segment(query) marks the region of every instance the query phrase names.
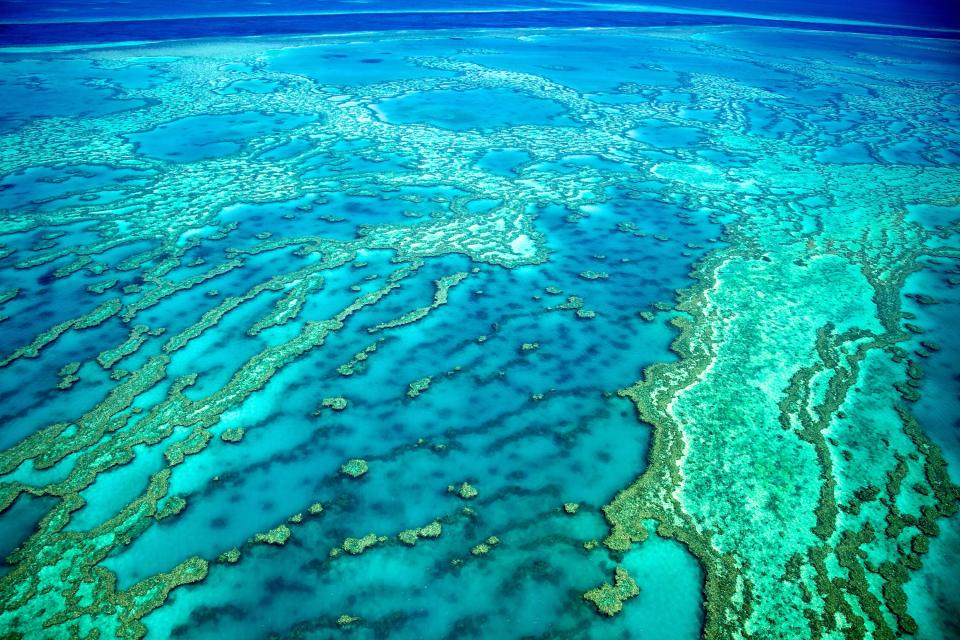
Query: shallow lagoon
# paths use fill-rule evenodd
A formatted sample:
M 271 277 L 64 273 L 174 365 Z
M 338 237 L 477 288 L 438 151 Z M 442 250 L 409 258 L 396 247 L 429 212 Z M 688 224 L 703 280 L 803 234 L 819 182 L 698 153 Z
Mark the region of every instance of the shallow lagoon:
M 655 532 L 669 502 L 728 535 L 741 535 L 741 553 L 770 558 L 756 543 L 814 548 L 813 534 L 739 529 L 758 503 L 767 522 L 819 508 L 798 486 L 820 486 L 820 476 L 777 478 L 769 462 L 797 443 L 783 396 L 802 361 L 812 373 L 805 399 L 829 396 L 829 376 L 845 377 L 823 338 L 836 326 L 886 335 L 889 309 L 871 309 L 874 292 L 936 246 L 941 263 L 906 279 L 904 292 L 933 295 L 942 305 L 902 304 L 935 337 L 947 323 L 955 296 L 955 226 L 939 213 L 958 198 L 951 146 L 957 121 L 911 120 L 916 130 L 871 128 L 871 111 L 894 121 L 904 100 L 921 115 L 956 109 L 941 73 L 957 50 L 952 42 L 887 39 L 881 59 L 875 40 L 853 35 L 799 36 L 787 31 L 678 28 L 610 31 L 470 32 L 166 45 L 65 54 L 71 64 L 35 66 L 47 85 L 69 87 L 79 69 L 97 69 L 117 94 L 57 125 L 24 100 L 22 124 L 0 138 L 4 290 L 3 354 L 3 497 L 25 490 L 59 498 L 20 496 L 0 516 L 6 550 L 27 545 L 1 583 L 11 607 L 0 616 L 4 629 L 31 630 L 46 599 L 10 596 L 57 549 L 67 589 L 91 576 L 83 601 L 104 603 L 81 627 L 141 622 L 152 637 L 327 637 L 339 627 L 355 637 L 698 637 L 709 623 L 703 599 L 720 597 L 703 583 L 712 558 L 684 520 Z M 674 393 L 694 435 L 684 446 L 721 454 L 705 477 L 694 455 L 673 460 L 698 485 L 754 492 L 741 505 L 701 505 L 681 487 L 632 518 L 628 551 L 607 538 L 620 513 L 601 511 L 651 465 L 654 473 L 669 461 L 653 444 L 653 426 L 638 417 L 634 384 L 651 364 L 666 364 L 648 382 L 682 378 L 700 349 L 724 354 Z M 923 487 L 902 502 L 948 510 L 950 485 L 923 486 L 924 465 L 889 408 L 907 365 L 894 344 L 863 364 L 863 396 L 895 452 L 858 451 L 840 423 L 826 423 L 842 504 L 867 481 L 841 462 L 851 450 L 885 464 L 903 457 L 908 486 Z M 944 333 L 937 353 L 910 339 L 930 369 L 913 409 L 956 473 L 956 405 L 929 405 L 930 387 L 956 392 L 950 355 L 956 345 Z M 954 518 L 907 590 L 921 637 L 943 637 L 951 624 L 941 567 L 955 554 Z M 615 566 L 626 568 L 641 590 L 615 617 L 600 616 L 581 595 L 612 579 Z M 895 203 L 933 202 L 917 229 L 875 195 L 883 183 Z M 836 515 L 835 536 L 884 519 L 868 504 L 857 521 L 850 506 Z M 682 361 L 669 345 L 689 325 L 710 329 Z M 792 37 L 820 43 L 815 66 L 779 44 Z M 443 532 L 410 545 L 397 534 L 435 522 Z M 799 588 L 776 593 L 784 611 L 802 610 Z M 367 460 L 370 470 L 356 479 L 339 472 L 351 457 Z M 355 556 L 346 540 L 372 534 L 374 545 Z M 876 544 L 868 553 L 900 562 L 902 552 Z M 65 504 L 63 529 L 41 518 Z M 16 445 L 31 433 L 40 433 L 41 451 Z M 897 626 L 895 604 L 884 603 L 883 623 Z M 472 498 L 449 491 L 465 481 L 479 492 Z M 760 591 L 768 574 L 743 569 Z M 931 172 L 904 180 L 898 165 Z M 795 579 L 810 590 L 814 563 Z M 735 440 L 756 447 L 724 451 Z M 837 319 L 835 308 L 864 314 Z M 723 359 L 743 365 L 729 374 Z

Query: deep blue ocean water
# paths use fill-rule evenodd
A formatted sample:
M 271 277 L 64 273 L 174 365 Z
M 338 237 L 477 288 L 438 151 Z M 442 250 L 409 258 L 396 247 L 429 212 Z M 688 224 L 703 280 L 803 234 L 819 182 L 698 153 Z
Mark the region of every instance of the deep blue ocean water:
M 0 9 L 0 44 L 94 43 L 127 40 L 142 40 L 422 29 L 618 26 L 643 26 L 697 24 L 762 24 L 812 28 L 829 23 L 831 29 L 892 34 L 909 27 L 914 33 L 932 35 L 960 28 L 960 10 L 952 0 L 883 0 L 875 2 L 832 2 L 827 0 L 799 3 L 780 0 L 697 0 L 684 2 L 648 3 L 547 0 L 518 0 L 507 2 L 461 2 L 457 0 L 428 0 L 396 2 L 388 0 L 349 1 L 345 0 L 242 2 L 219 0 L 166 4 L 151 2 L 91 2 L 68 0 L 38 3 L 27 0 L 7 0 Z

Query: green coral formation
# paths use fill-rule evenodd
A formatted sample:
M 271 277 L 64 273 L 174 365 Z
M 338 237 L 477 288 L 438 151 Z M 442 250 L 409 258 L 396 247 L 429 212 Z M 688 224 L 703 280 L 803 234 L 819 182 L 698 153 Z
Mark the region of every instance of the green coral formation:
M 447 490 L 449 493 L 453 493 L 465 500 L 469 500 L 479 495 L 479 491 L 466 481 L 464 481 L 458 486 L 452 485 L 448 485 Z
M 146 341 L 150 335 L 158 335 L 163 333 L 164 329 L 160 329 L 156 332 L 152 332 L 148 326 L 144 325 L 135 325 L 130 331 L 129 338 L 112 349 L 100 353 L 97 357 L 97 362 L 105 369 L 110 369 L 118 362 L 124 358 L 136 352 Z
M 425 317 L 433 310 L 447 303 L 450 290 L 464 280 L 469 274 L 465 272 L 459 272 L 443 277 L 435 282 L 436 291 L 434 299 L 431 305 L 411 311 L 404 315 L 391 321 L 379 324 L 367 330 L 372 333 L 413 323 Z
M 414 546 L 419 538 L 436 538 L 440 536 L 442 532 L 442 526 L 440 522 L 435 520 L 427 525 L 416 529 L 410 529 L 401 531 L 397 537 L 403 543 L 409 546 Z
M 407 395 L 408 398 L 413 399 L 417 397 L 427 390 L 430 386 L 433 378 L 428 376 L 417 380 L 409 384 Z
M 442 524 L 436 520 L 417 530 L 418 536 L 422 538 L 436 538 L 440 536 L 442 532 Z
M 0 368 L 5 367 L 20 358 L 38 358 L 42 350 L 54 342 L 61 336 L 71 329 L 80 330 L 96 327 L 118 314 L 122 306 L 119 299 L 113 299 L 99 305 L 78 318 L 61 322 L 40 333 L 31 343 L 20 347 L 8 356 L 0 360 Z
M 346 409 L 348 402 L 346 398 L 345 398 L 339 396 L 337 397 L 324 398 L 321 403 L 323 407 L 331 409 L 338 412 Z
M 726 228 L 729 247 L 708 255 L 693 274 L 698 284 L 683 292 L 676 308 L 685 315 L 671 321 L 681 332 L 673 346 L 681 360 L 649 367 L 641 381 L 620 393 L 634 402 L 642 419 L 656 426 L 650 466 L 604 510 L 613 529 L 606 545 L 620 552 L 645 539 L 644 520 L 658 521 L 658 534 L 682 541 L 706 568 L 707 637 L 737 637 L 748 627 L 779 637 L 863 636 L 890 637 L 909 632 L 915 624 L 906 611 L 902 585 L 920 560 L 916 552 L 936 530 L 936 520 L 957 512 L 958 489 L 948 479 L 938 449 L 922 434 L 897 388 L 909 388 L 910 366 L 897 356 L 896 344 L 909 336 L 901 329 L 900 296 L 905 278 L 929 250 L 924 229 L 904 221 L 905 204 L 925 199 L 955 205 L 957 197 L 943 190 L 941 169 L 916 170 L 884 165 L 822 166 L 806 171 L 804 151 L 769 140 L 762 171 L 752 172 L 761 191 L 789 188 L 796 198 L 829 191 L 833 201 L 857 206 L 806 210 L 772 206 L 752 195 L 722 192 L 691 182 L 686 190 L 742 207 L 748 213 Z M 888 488 L 884 501 L 861 502 L 855 494 L 865 482 Z M 910 488 L 885 480 L 905 473 L 920 479 L 922 499 L 905 497 Z M 818 233 L 783 230 L 816 219 Z M 882 200 L 874 197 L 865 185 L 889 184 Z M 771 184 L 772 176 L 791 176 L 788 183 Z M 824 295 L 822 282 L 830 282 L 831 295 Z
M 474 556 L 483 556 L 489 553 L 492 549 L 494 547 L 500 544 L 500 539 L 496 536 L 489 536 L 485 541 L 478 544 L 471 548 L 470 553 Z
M 283 523 L 265 533 L 257 533 L 253 539 L 253 543 L 261 543 L 282 546 L 288 541 L 292 534 L 290 528 Z
M 337 625 L 341 627 L 347 627 L 360 620 L 359 617 L 352 616 L 348 614 L 341 614 L 337 619 Z
M 156 519 L 160 521 L 177 515 L 185 509 L 187 505 L 186 499 L 181 496 L 174 495 L 167 498 L 162 508 L 159 509 L 155 515 Z
M 169 465 L 174 466 L 182 463 L 188 455 L 196 454 L 202 451 L 208 444 L 212 437 L 212 433 L 201 427 L 196 427 L 185 439 L 175 443 L 168 448 L 164 453 Z
M 350 459 L 341 465 L 340 470 L 341 473 L 352 478 L 357 478 L 367 473 L 369 468 L 367 461 L 360 459 Z
M 239 548 L 234 547 L 222 553 L 217 557 L 217 561 L 223 564 L 236 564 L 241 558 L 242 554 Z
M 417 530 L 413 529 L 408 529 L 400 532 L 397 537 L 403 543 L 409 546 L 414 546 L 419 538 Z
M 225 430 L 221 433 L 220 437 L 223 442 L 230 443 L 237 443 L 241 441 L 246 433 L 243 427 L 233 427 Z
M 584 600 L 593 603 L 599 613 L 609 616 L 614 616 L 622 610 L 624 602 L 639 595 L 640 590 L 636 582 L 623 567 L 616 567 L 613 584 L 606 583 L 583 594 Z
M 579 273 L 579 277 L 588 280 L 600 280 L 609 278 L 609 273 L 589 270 Z
M 352 555 L 358 555 L 362 553 L 367 549 L 380 543 L 386 541 L 386 537 L 380 537 L 373 533 L 370 533 L 360 538 L 349 537 L 344 540 L 341 546 L 342 550 Z
M 70 512 L 80 507 L 77 496 L 68 497 L 63 507 L 50 513 L 39 525 L 46 536 L 34 535 L 10 557 L 15 566 L 0 586 L 6 614 L 5 628 L 29 625 L 30 620 L 47 612 L 54 625 L 70 619 L 70 613 L 59 606 L 58 595 L 65 582 L 73 586 L 72 593 L 85 582 L 105 592 L 98 599 L 98 609 L 92 613 L 95 623 L 105 628 L 113 628 L 118 624 L 136 638 L 146 633 L 140 619 L 151 611 L 162 605 L 171 591 L 177 587 L 204 580 L 207 574 L 208 564 L 203 558 L 192 557 L 167 572 L 147 578 L 125 590 L 115 590 L 112 579 L 104 584 L 102 574 L 96 570 L 97 564 L 115 548 L 128 543 L 137 535 L 148 527 L 158 503 L 167 493 L 170 470 L 165 469 L 152 476 L 146 493 L 86 535 L 63 531 Z M 52 565 L 57 571 L 33 572 L 34 563 L 48 561 L 45 550 L 60 549 Z
M 343 376 L 350 376 L 362 370 L 370 356 L 375 353 L 385 339 L 381 337 L 376 341 L 354 355 L 351 360 L 341 365 L 337 368 L 337 372 Z
M 63 390 L 69 389 L 75 383 L 80 380 L 79 376 L 77 374 L 81 366 L 81 362 L 72 362 L 63 366 L 57 374 L 61 381 L 57 384 L 57 388 Z

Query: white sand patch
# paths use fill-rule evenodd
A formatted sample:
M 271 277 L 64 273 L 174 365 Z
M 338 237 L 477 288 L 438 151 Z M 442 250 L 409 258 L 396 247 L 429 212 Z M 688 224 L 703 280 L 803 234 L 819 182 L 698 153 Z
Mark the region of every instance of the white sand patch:
M 536 252 L 534 244 L 531 238 L 525 234 L 521 234 L 509 244 L 513 253 L 525 257 L 532 257 Z

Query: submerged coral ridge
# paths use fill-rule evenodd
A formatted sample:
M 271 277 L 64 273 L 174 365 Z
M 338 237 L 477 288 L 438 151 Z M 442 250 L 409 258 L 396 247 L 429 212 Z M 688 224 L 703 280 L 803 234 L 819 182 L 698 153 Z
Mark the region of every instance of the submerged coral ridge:
M 412 619 L 434 637 L 481 635 L 496 611 L 466 585 L 500 571 L 499 589 L 520 601 L 557 584 L 548 613 L 485 630 L 537 637 L 605 637 L 662 586 L 643 563 L 645 547 L 676 540 L 699 561 L 705 585 L 703 635 L 710 638 L 893 638 L 923 630 L 906 590 L 960 499 L 943 451 L 918 418 L 925 358 L 941 357 L 935 337 L 921 336 L 922 352 L 904 346 L 927 329 L 904 304 L 908 279 L 936 261 L 959 261 L 960 125 L 952 44 L 892 38 L 902 59 L 856 52 L 876 44 L 849 34 L 817 34 L 817 60 L 774 47 L 764 56 L 745 48 L 783 30 L 686 27 L 588 32 L 403 34 L 282 42 L 187 43 L 45 54 L 47 61 L 90 65 L 82 90 L 108 87 L 117 109 L 32 118 L 0 130 L 0 268 L 8 278 L 0 292 L 5 425 L 0 456 L 0 518 L 25 506 L 43 511 L 11 547 L 0 583 L 0 633 L 33 637 L 134 637 L 190 632 L 211 637 L 240 616 L 241 592 L 204 590 L 204 583 L 233 584 L 232 573 L 298 593 L 289 575 L 356 586 L 358 597 L 327 602 L 329 588 L 272 630 L 290 637 L 345 626 L 410 633 Z M 370 568 L 371 559 L 388 558 L 431 581 L 429 614 L 360 608 L 375 593 L 424 591 Z M 651 58 L 614 71 L 562 64 L 558 53 L 583 41 Z M 910 216 L 919 206 L 953 213 L 931 225 Z M 362 51 L 363 75 L 337 71 L 355 50 Z M 644 470 L 645 437 L 627 402 L 653 430 Z M 3 53 L 0 78 L 16 72 L 16 54 Z M 287 558 L 280 575 L 248 568 Z M 689 590 L 698 608 L 700 573 L 692 566 Z M 433 619 L 435 601 L 449 602 L 454 615 Z M 911 302 L 933 306 L 937 298 L 911 290 Z M 173 530 L 184 545 L 158 543 Z M 407 52 L 384 63 L 379 51 Z
M 678 363 L 651 366 L 640 383 L 620 392 L 635 402 L 642 418 L 658 426 L 650 468 L 605 510 L 616 534 L 615 549 L 646 537 L 641 520 L 652 517 L 661 523 L 658 533 L 684 541 L 707 569 L 708 635 L 736 637 L 750 631 L 783 637 L 828 635 L 890 637 L 917 631 L 901 590 L 911 568 L 916 569 L 938 518 L 957 513 L 958 488 L 949 480 L 936 447 L 923 435 L 895 387 L 908 373 L 896 344 L 905 339 L 899 295 L 907 275 L 919 268 L 929 234 L 902 219 L 908 204 L 931 201 L 956 206 L 957 193 L 943 187 L 949 173 L 887 167 L 834 170 L 818 163 L 809 175 L 799 169 L 811 163 L 768 141 L 766 154 L 784 165 L 755 175 L 759 195 L 745 195 L 738 208 L 748 212 L 726 228 L 731 247 L 715 252 L 697 268 L 698 284 L 684 292 L 678 308 L 688 316 L 674 321 L 682 332 L 673 348 L 683 357 Z M 818 214 L 788 204 L 826 191 L 839 209 L 821 213 L 821 233 L 810 233 L 804 217 Z M 862 508 L 861 490 L 885 485 L 887 498 Z M 762 205 L 763 189 L 781 190 L 774 207 Z M 892 479 L 907 474 L 911 466 L 919 483 L 906 486 Z M 878 100 L 873 109 L 893 108 Z

